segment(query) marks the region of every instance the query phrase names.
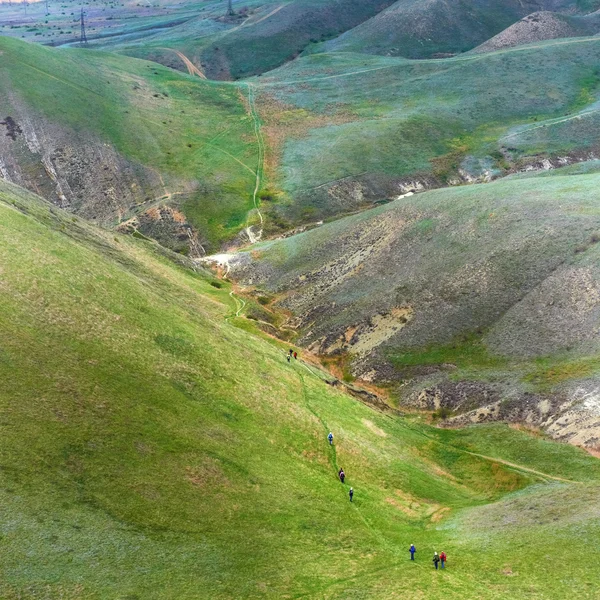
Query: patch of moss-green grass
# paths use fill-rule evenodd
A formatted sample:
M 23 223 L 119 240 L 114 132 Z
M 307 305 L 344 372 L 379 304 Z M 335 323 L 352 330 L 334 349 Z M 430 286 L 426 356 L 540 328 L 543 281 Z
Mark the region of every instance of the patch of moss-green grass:
M 600 356 L 588 356 L 574 359 L 562 359 L 554 357 L 537 359 L 532 362 L 531 369 L 523 378 L 525 382 L 533 384 L 537 388 L 543 390 L 549 389 L 559 384 L 567 382 L 571 380 L 584 379 L 594 376 L 600 371 Z
M 426 348 L 412 351 L 402 351 L 388 350 L 387 357 L 397 369 L 414 367 L 422 365 L 453 365 L 459 368 L 462 373 L 483 370 L 493 370 L 505 368 L 510 362 L 505 358 L 491 354 L 484 344 L 482 334 L 472 333 L 460 337 L 448 344 L 430 346 Z

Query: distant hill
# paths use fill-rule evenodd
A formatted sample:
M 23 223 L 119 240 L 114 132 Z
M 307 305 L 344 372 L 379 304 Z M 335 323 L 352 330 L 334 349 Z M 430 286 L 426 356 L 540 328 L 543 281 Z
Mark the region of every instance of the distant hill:
M 108 47 L 139 57 L 173 61 L 171 56 L 163 50 L 165 46 L 179 50 L 187 55 L 213 79 L 236 79 L 260 74 L 275 68 L 295 58 L 310 45 L 335 37 L 369 19 L 390 4 L 392 0 L 295 0 L 287 2 L 269 2 L 229 19 L 217 18 L 217 24 L 221 30 L 214 31 L 215 21 L 210 28 L 205 17 L 157 33 L 151 37 L 132 42 L 125 37 L 121 40 L 107 40 Z
M 524 2 L 517 0 L 462 0 L 458 2 L 448 2 L 444 0 L 397 0 L 394 4 L 363 24 L 326 43 L 325 48 L 330 51 L 359 52 L 413 58 L 427 58 L 441 55 L 465 52 L 484 42 L 532 12 L 544 10 L 573 12 L 580 4 L 574 0 L 528 0 Z
M 487 52 L 550 39 L 578 37 L 595 35 L 600 32 L 600 11 L 586 16 L 572 16 L 544 11 L 531 14 L 477 47 L 471 52 Z

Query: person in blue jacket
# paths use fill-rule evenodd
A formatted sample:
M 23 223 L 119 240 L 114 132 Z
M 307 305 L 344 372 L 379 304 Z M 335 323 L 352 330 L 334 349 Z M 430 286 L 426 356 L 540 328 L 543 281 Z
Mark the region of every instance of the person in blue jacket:
M 333 442 L 333 436 L 332 432 L 329 432 L 328 436 L 328 440 L 330 444 L 331 446 Z
M 415 545 L 413 544 L 411 544 L 409 551 L 411 556 L 411 560 L 414 561 L 414 555 L 416 551 Z

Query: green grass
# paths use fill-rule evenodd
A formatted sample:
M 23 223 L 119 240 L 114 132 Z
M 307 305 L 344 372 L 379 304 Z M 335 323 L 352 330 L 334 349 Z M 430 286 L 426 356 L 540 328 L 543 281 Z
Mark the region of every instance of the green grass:
M 228 319 L 235 309 L 228 284 L 216 289 L 212 275 L 179 267 L 156 244 L 99 231 L 13 186 L 0 185 L 0 336 L 0 408 L 2 432 L 0 486 L 4 520 L 0 526 L 0 595 L 5 598 L 279 598 L 301 596 L 331 598 L 391 598 L 399 594 L 435 598 L 514 598 L 534 590 L 537 598 L 556 598 L 572 592 L 585 597 L 589 585 L 600 585 L 598 574 L 587 569 L 588 537 L 595 531 L 594 518 L 581 511 L 578 493 L 589 493 L 588 507 L 597 505 L 600 463 L 575 448 L 558 445 L 502 427 L 442 432 L 420 422 L 382 414 L 333 389 L 299 363 L 287 364 L 281 345 L 247 331 L 245 319 Z M 527 506 L 552 505 L 552 529 L 527 521 L 522 528 L 518 557 L 511 552 L 514 532 L 494 529 L 485 539 L 471 521 L 487 508 L 520 517 Z M 444 548 L 451 557 L 447 573 L 435 573 L 428 556 Z M 557 558 L 555 568 L 539 577 L 539 546 Z M 544 481 L 567 476 L 583 484 L 541 485 Z M 406 548 L 413 541 L 418 547 L 418 564 L 409 564 Z M 336 466 L 343 466 L 348 476 L 346 487 L 335 480 Z M 469 451 L 523 464 L 512 468 Z M 519 578 L 503 574 L 504 561 L 519 570 Z M 571 561 L 564 561 L 566 537 L 570 538 Z M 347 501 L 348 484 L 356 490 L 354 505 Z M 335 446 L 330 449 L 324 436 L 334 430 Z M 556 509 L 553 493 L 568 498 Z
M 391 349 L 388 354 L 388 358 L 396 368 L 401 369 L 423 365 L 437 365 L 452 364 L 460 369 L 460 373 L 456 375 L 457 379 L 463 377 L 468 373 L 480 372 L 486 370 L 506 368 L 509 362 L 505 357 L 492 355 L 484 343 L 482 335 L 472 333 L 462 336 L 449 344 L 441 345 L 435 345 L 422 349 L 406 352 L 399 352 Z

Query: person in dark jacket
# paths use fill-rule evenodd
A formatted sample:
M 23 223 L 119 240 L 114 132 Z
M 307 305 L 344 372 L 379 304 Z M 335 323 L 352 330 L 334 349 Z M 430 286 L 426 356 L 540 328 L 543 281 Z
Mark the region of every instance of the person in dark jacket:
M 344 473 L 343 469 L 340 469 L 339 473 L 338 473 L 340 481 L 343 483 L 344 483 L 345 477 L 345 471 Z
M 414 561 L 414 555 L 416 551 L 415 545 L 413 544 L 410 545 L 409 551 L 411 556 L 411 560 Z
M 333 442 L 333 436 L 332 432 L 329 432 L 328 436 L 328 440 L 330 444 L 331 446 Z
M 440 560 L 440 558 L 437 552 L 434 552 L 433 562 L 437 571 L 438 567 L 438 564 Z
M 447 559 L 446 553 L 443 550 L 440 554 L 441 568 L 444 569 L 445 567 L 445 563 Z
M 349 491 L 349 496 L 350 502 L 353 502 L 353 498 L 354 492 L 352 486 Z

